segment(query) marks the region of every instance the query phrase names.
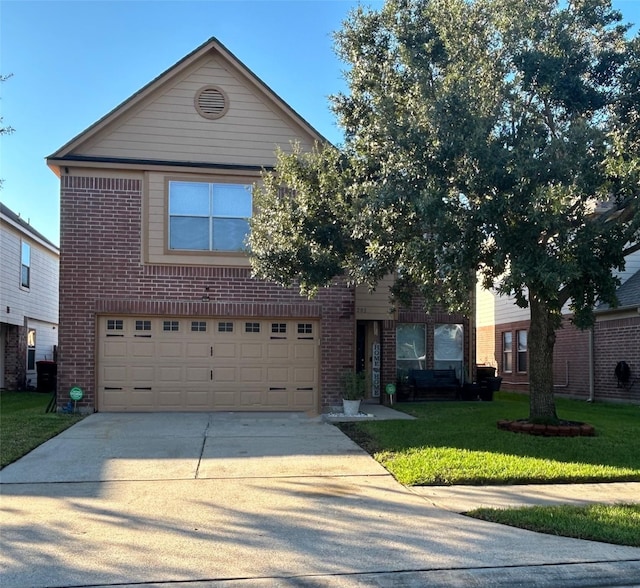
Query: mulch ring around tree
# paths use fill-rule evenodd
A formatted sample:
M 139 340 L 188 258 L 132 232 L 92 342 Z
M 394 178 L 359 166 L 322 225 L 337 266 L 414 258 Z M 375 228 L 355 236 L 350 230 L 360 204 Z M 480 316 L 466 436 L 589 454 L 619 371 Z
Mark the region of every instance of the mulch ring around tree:
M 544 424 L 532 423 L 525 419 L 518 420 L 500 420 L 496 423 L 499 429 L 518 433 L 522 433 L 541 436 L 556 437 L 595 436 L 595 430 L 593 426 L 586 423 L 571 421 L 560 421 L 555 424 Z

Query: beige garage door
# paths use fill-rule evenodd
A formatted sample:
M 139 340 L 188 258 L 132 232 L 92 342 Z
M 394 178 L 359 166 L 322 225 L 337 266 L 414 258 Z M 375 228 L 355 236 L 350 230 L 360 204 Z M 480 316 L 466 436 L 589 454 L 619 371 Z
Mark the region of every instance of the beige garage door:
M 292 410 L 299 411 L 318 410 L 318 322 L 300 320 L 230 319 L 119 317 L 100 317 L 98 328 L 98 411 L 126 411 Z

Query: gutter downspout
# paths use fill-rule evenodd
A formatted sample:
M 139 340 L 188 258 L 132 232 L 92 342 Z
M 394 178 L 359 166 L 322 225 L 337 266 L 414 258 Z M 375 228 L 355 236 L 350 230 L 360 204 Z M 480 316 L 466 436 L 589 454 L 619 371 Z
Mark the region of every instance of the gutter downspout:
M 594 327 L 593 325 L 589 331 L 589 346 L 588 350 L 589 362 L 589 396 L 587 402 L 592 403 L 594 400 L 595 393 L 594 378 L 594 370 L 595 372 L 594 363 Z

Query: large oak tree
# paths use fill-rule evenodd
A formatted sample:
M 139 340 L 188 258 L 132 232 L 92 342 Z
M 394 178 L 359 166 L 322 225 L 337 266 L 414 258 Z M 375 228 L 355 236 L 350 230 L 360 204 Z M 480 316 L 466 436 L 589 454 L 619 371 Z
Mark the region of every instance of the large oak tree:
M 310 294 L 339 275 L 372 285 L 389 272 L 400 270 L 396 294 L 419 290 L 430 307 L 443 306 L 451 310 L 466 309 L 476 278 L 530 309 L 530 419 L 557 419 L 553 394 L 553 348 L 563 305 L 569 303 L 575 324 L 584 328 L 592 323 L 594 305 L 600 300 L 614 305 L 617 282 L 611 270 L 624 267 L 624 257 L 638 242 L 640 222 L 640 38 L 629 39 L 629 28 L 605 0 L 390 0 L 378 11 L 359 8 L 351 14 L 336 37 L 337 53 L 345 63 L 349 92 L 332 97 L 332 107 L 345 134 L 344 146 L 322 145 L 312 153 L 279 154 L 277 165 L 256 191 L 257 214 L 253 220 L 250 244 L 255 275 L 289 285 L 295 283 Z

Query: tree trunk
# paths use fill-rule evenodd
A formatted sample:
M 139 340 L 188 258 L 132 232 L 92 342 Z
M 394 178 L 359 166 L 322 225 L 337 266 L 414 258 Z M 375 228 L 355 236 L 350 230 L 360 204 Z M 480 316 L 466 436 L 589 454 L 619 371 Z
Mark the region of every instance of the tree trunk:
M 529 420 L 535 420 L 552 421 L 557 420 L 554 398 L 553 373 L 553 354 L 556 336 L 555 331 L 558 326 L 556 318 L 549 308 L 547 303 L 538 299 L 534 294 L 530 292 L 529 300 L 531 319 L 528 340 L 528 346 L 530 365 L 530 411 Z

